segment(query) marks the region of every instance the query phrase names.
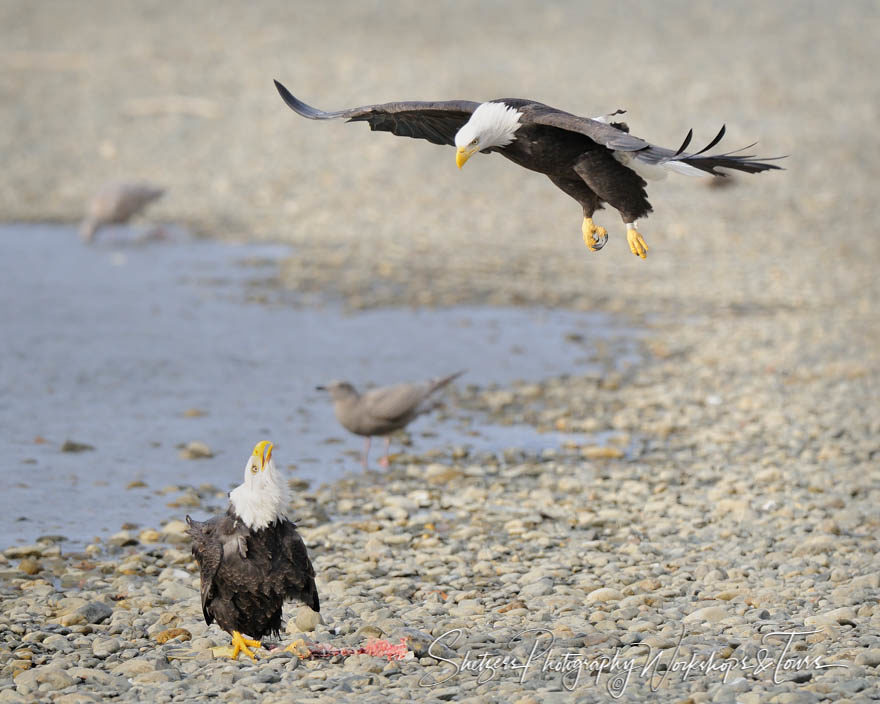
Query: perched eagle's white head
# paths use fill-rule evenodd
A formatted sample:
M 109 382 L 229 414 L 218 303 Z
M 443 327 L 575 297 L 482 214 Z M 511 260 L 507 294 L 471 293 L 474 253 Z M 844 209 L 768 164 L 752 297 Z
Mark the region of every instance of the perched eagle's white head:
M 287 484 L 279 474 L 272 460 L 273 443 L 261 440 L 255 447 L 245 467 L 244 482 L 230 493 L 230 501 L 236 513 L 247 527 L 254 530 L 259 530 L 269 525 L 279 518 L 283 518 L 287 502 Z
M 460 169 L 474 153 L 493 147 L 504 147 L 514 141 L 516 131 L 519 127 L 520 112 L 502 102 L 487 102 L 479 105 L 468 120 L 455 135 L 455 144 L 457 148 L 456 162 Z

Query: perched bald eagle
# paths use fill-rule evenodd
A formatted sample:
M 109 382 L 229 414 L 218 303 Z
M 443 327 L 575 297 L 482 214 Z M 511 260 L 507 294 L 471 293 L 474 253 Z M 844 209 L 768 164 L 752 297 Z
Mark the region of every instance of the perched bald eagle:
M 723 177 L 719 168 L 755 173 L 780 167 L 765 162 L 781 157 L 765 159 L 739 154 L 743 150 L 713 155 L 704 154 L 721 140 L 725 132 L 725 126 L 706 147 L 695 153 L 684 152 L 693 137 L 691 130 L 678 150 L 662 148 L 629 134 L 626 124 L 609 122 L 608 116 L 591 119 L 577 116 L 532 100 L 508 98 L 481 103 L 461 100 L 434 102 L 398 102 L 365 106 L 332 112 L 318 110 L 297 99 L 279 81 L 274 82 L 286 105 L 302 116 L 318 120 L 344 118 L 350 121 L 367 121 L 372 129 L 457 147 L 456 162 L 460 169 L 475 152 L 498 152 L 520 166 L 546 175 L 557 187 L 580 203 L 583 209 L 582 233 L 586 244 L 593 251 L 601 250 L 608 238 L 606 229 L 593 223 L 592 215 L 606 203 L 618 210 L 625 224 L 628 243 L 632 252 L 644 260 L 648 247 L 636 227 L 636 221 L 652 212 L 645 189 L 647 178 L 663 178 L 668 170 L 688 174 L 706 173 Z
M 232 635 L 232 657 L 236 659 L 240 650 L 255 660 L 251 647 L 260 647 L 262 643 L 242 635 L 247 634 L 257 639 L 280 632 L 283 601 L 297 598 L 316 612 L 320 609 L 313 566 L 295 524 L 285 518 L 284 511 L 287 504 L 287 486 L 272 462 L 272 443 L 263 441 L 257 444 L 245 467 L 244 482 L 230 493 L 230 505 L 226 514 L 201 523 L 186 517 L 192 542 L 192 552 L 200 568 L 202 611 L 208 626 L 214 621 Z

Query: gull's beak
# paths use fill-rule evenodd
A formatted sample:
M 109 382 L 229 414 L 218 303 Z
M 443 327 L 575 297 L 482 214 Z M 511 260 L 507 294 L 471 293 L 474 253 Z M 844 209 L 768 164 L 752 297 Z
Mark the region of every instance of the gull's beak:
M 315 389 L 317 391 L 327 391 L 327 387 L 322 385 L 318 385 L 320 386 L 316 386 Z
M 261 441 L 254 447 L 253 455 L 260 458 L 260 470 L 263 471 L 271 459 L 273 444 L 269 441 Z
M 470 149 L 470 150 L 466 147 L 458 147 L 456 154 L 456 164 L 460 170 L 463 166 L 474 153 L 477 149 Z

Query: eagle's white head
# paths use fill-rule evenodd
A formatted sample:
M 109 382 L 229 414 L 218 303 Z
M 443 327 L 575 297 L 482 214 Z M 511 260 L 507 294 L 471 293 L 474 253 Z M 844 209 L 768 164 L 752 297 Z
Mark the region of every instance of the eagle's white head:
M 479 105 L 468 120 L 455 135 L 455 144 L 457 148 L 456 162 L 460 169 L 474 153 L 493 147 L 503 147 L 509 145 L 515 138 L 515 132 L 520 126 L 520 112 L 502 102 L 487 102 Z
M 230 493 L 230 501 L 236 513 L 246 526 L 253 530 L 259 530 L 266 527 L 279 518 L 283 518 L 287 502 L 287 484 L 279 474 L 272 460 L 273 443 L 261 440 L 255 447 L 245 467 L 244 482 Z

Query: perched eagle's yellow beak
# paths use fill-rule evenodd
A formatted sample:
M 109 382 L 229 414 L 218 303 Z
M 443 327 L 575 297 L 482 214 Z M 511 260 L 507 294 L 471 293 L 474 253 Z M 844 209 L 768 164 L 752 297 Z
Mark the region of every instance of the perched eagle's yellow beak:
M 264 440 L 256 444 L 256 445 L 252 454 L 260 459 L 260 471 L 264 470 L 271 459 L 273 443 Z
M 468 160 L 477 150 L 476 148 L 458 147 L 456 154 L 456 164 L 460 170 Z

